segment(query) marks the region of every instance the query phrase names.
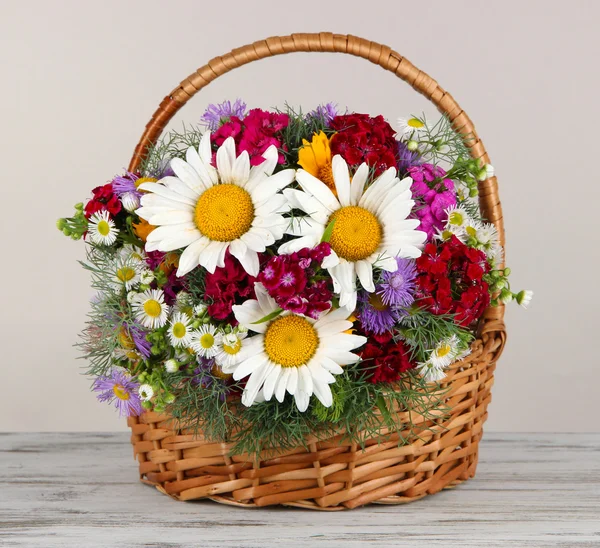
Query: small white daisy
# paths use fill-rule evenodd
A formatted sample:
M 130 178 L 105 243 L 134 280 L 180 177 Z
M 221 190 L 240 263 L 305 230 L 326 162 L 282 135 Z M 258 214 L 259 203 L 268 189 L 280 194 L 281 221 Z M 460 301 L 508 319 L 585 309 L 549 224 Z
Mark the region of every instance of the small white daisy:
M 168 307 L 165 302 L 164 297 L 164 291 L 157 289 L 150 289 L 138 294 L 133 306 L 136 318 L 141 324 L 150 329 L 155 329 L 163 326 L 167 323 Z
M 168 336 L 173 347 L 186 347 L 190 345 L 192 335 L 191 320 L 187 314 L 180 312 L 175 312 L 170 321 L 170 325 L 168 331 Z
M 207 324 L 202 326 L 197 330 L 192 333 L 191 342 L 191 346 L 196 353 L 201 357 L 210 358 L 215 357 L 219 350 L 219 347 L 222 337 L 221 333 L 217 333 L 217 328 L 211 324 Z
M 446 210 L 447 218 L 447 223 L 448 227 L 464 229 L 470 220 L 470 217 L 468 213 L 463 207 L 459 206 L 452 206 Z
M 207 305 L 203 303 L 201 303 L 194 306 L 193 311 L 195 315 L 200 317 L 204 315 L 207 309 Z
M 113 276 L 113 285 L 117 290 L 125 287 L 128 291 L 137 286 L 140 282 L 140 263 L 130 257 L 128 258 L 123 258 L 119 253 L 112 264 Z
M 436 368 L 443 369 L 449 366 L 456 360 L 459 350 L 460 341 L 456 335 L 452 335 L 450 338 L 440 341 L 434 350 L 432 351 L 428 361 L 433 364 Z
M 119 232 L 110 216 L 109 211 L 103 210 L 93 214 L 89 219 L 88 230 L 88 236 L 91 241 L 96 244 L 109 246 L 115 242 Z
M 245 358 L 245 352 L 243 352 L 243 341 L 247 336 L 247 332 L 239 332 L 235 333 L 224 334 L 222 340 L 215 358 L 216 363 L 220 366 L 230 368 L 236 365 Z
M 153 397 L 154 393 L 153 387 L 148 384 L 144 384 L 139 387 L 138 392 L 140 397 L 142 401 L 148 401 Z
M 398 134 L 401 136 L 410 136 L 411 134 L 420 132 L 426 129 L 426 124 L 421 120 L 417 118 L 413 117 L 409 118 L 399 117 L 397 120 Z
M 425 381 L 430 382 L 437 382 L 443 379 L 446 375 L 442 368 L 439 368 L 429 361 L 417 364 L 417 370 L 419 374 L 423 377 Z
M 136 299 L 139 294 L 135 291 L 131 291 L 127 293 L 127 297 L 126 298 L 128 303 L 133 305 Z

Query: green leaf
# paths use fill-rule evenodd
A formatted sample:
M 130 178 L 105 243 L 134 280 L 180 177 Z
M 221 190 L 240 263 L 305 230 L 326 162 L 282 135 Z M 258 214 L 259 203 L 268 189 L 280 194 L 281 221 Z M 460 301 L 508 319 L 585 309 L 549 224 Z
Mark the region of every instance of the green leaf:
M 279 308 L 278 309 L 267 315 L 255 322 L 252 322 L 253 326 L 255 324 L 259 324 L 264 323 L 272 319 L 273 319 L 279 315 L 283 312 L 283 309 Z
M 325 230 L 321 239 L 321 243 L 326 242 L 328 243 L 332 235 L 334 227 L 335 219 L 333 219 L 328 225 Z

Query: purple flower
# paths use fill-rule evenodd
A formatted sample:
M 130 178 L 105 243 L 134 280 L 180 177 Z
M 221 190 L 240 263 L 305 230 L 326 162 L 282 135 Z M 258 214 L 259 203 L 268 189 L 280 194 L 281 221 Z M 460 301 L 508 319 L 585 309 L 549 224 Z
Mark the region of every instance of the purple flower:
M 151 344 L 146 338 L 147 332 L 139 327 L 134 325 L 132 325 L 127 327 L 136 347 L 140 354 L 146 358 L 149 358 L 151 354 Z
M 376 288 L 376 292 L 381 298 L 384 305 L 388 305 L 404 307 L 409 307 L 414 301 L 414 281 L 417 273 L 415 262 L 412 260 L 400 258 L 396 258 L 398 269 L 394 272 L 383 272 L 381 281 Z
M 406 312 L 401 308 L 394 306 L 384 304 L 382 298 L 377 292 L 373 293 L 369 293 L 361 290 L 358 294 L 358 311 L 357 316 L 363 328 L 377 335 L 391 331 L 401 318 Z
M 398 141 L 398 167 L 399 171 L 404 173 L 408 171 L 412 167 L 418 166 L 422 164 L 421 155 L 416 151 L 410 151 L 407 146 L 404 142 Z
M 113 192 L 120 197 L 125 194 L 131 192 L 141 196 L 141 193 L 137 189 L 135 182 L 140 178 L 135 174 L 130 172 L 126 172 L 126 175 L 116 177 L 112 180 L 112 184 Z
M 235 116 L 241 119 L 245 116 L 246 110 L 246 104 L 239 97 L 232 105 L 229 100 L 219 104 L 210 104 L 204 113 L 201 117 L 201 121 L 207 128 L 211 132 L 216 131 L 220 126 L 229 121 L 232 116 Z
M 210 387 L 215 382 L 222 384 L 225 389 L 218 395 L 223 402 L 230 388 L 227 388 L 226 379 L 222 378 L 223 374 L 216 364 L 214 358 L 206 358 L 198 356 L 197 359 L 198 367 L 194 369 L 194 375 L 191 382 L 195 385 L 204 388 Z
M 320 105 L 314 110 L 308 113 L 306 116 L 307 119 L 315 119 L 321 121 L 328 127 L 333 119 L 339 114 L 337 104 L 331 102 L 323 105 Z
M 100 393 L 96 396 L 99 401 L 110 403 L 114 401 L 116 407 L 119 411 L 120 416 L 139 416 L 142 412 L 142 408 L 140 399 L 138 393 L 139 383 L 135 382 L 124 368 L 114 367 L 111 372 L 110 376 L 105 376 L 97 378 L 93 385 L 93 390 Z
M 442 230 L 447 220 L 446 210 L 456 204 L 456 194 L 454 182 L 450 179 L 445 178 L 446 172 L 440 167 L 425 163 L 421 165 L 408 168 L 408 174 L 413 180 L 411 188 L 416 205 L 413 216 L 421 221 L 419 229 L 426 232 L 429 242 L 438 230 Z

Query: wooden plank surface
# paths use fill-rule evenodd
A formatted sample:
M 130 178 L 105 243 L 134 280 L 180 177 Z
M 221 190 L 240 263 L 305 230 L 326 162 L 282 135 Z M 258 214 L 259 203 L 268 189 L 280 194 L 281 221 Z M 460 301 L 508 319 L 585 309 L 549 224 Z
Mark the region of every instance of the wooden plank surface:
M 0 547 L 118 546 L 127 547 L 242 547 L 246 548 L 291 547 L 351 548 L 400 546 L 437 547 L 600 547 L 600 434 L 486 434 L 483 441 L 477 477 L 456 488 L 401 507 L 373 505 L 357 510 L 333 513 L 281 508 L 259 509 L 240 509 L 205 501 L 189 503 L 177 502 L 138 482 L 127 434 L 60 433 L 56 434 L 0 434 Z

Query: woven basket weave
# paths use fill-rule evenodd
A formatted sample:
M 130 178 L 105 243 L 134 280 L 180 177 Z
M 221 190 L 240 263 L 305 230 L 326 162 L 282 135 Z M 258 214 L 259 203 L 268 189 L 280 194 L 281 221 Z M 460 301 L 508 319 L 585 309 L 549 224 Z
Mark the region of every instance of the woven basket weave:
M 478 447 L 490 400 L 495 366 L 505 344 L 504 310 L 502 306 L 485 310 L 470 356 L 450 367 L 441 386 L 445 390 L 438 420 L 411 410 L 411 421 L 421 433 L 408 445 L 398 445 L 399 433 L 380 430 L 378 437 L 367 441 L 365 450 L 345 438 L 343 432 L 329 439 L 308 439 L 307 446 L 284 451 L 272 448 L 257 455 L 231 455 L 231 444 L 208 441 L 200 434 L 179 427 L 171 417 L 151 412 L 127 420 L 133 434 L 131 438 L 142 481 L 179 500 L 211 499 L 223 503 L 246 507 L 265 506 L 278 504 L 323 510 L 338 510 L 357 507 L 369 503 L 395 504 L 409 502 L 454 486 L 475 475 L 478 456 Z M 270 56 L 293 52 L 340 52 L 364 58 L 395 74 L 433 102 L 439 111 L 447 115 L 458 132 L 469 136 L 465 143 L 473 157 L 489 162 L 488 155 L 469 118 L 452 97 L 431 78 L 388 47 L 353 36 L 319 33 L 274 37 L 240 48 L 214 59 L 187 78 L 164 99 L 148 124 L 135 150 L 128 170 L 135 172 L 150 145 L 154 144 L 171 118 L 192 96 L 219 76 L 239 66 Z M 496 178 L 492 177 L 478 184 L 482 215 L 495 225 L 504 246 L 504 231 Z M 406 410 L 398 414 L 400 432 L 408 414 Z

